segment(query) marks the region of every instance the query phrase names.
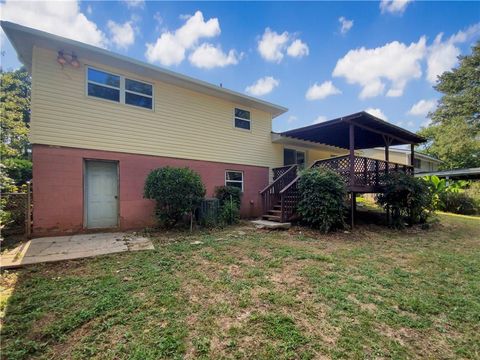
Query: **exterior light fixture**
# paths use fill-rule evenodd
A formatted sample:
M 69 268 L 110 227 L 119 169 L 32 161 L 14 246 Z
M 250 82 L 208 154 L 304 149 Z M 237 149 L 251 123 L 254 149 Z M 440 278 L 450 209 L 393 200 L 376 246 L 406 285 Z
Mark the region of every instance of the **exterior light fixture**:
M 71 57 L 70 64 L 71 65 L 75 68 L 81 67 L 80 66 L 80 64 L 77 57 L 73 52 Z
M 80 63 L 76 54 L 72 53 L 72 54 L 65 53 L 63 50 L 59 50 L 58 53 L 57 57 L 57 61 L 62 67 L 67 64 L 69 64 L 73 67 L 75 68 L 79 68 L 81 64 Z
M 63 67 L 67 62 L 67 60 L 64 55 L 63 50 L 59 50 L 61 51 L 58 51 L 57 60 L 58 63 Z

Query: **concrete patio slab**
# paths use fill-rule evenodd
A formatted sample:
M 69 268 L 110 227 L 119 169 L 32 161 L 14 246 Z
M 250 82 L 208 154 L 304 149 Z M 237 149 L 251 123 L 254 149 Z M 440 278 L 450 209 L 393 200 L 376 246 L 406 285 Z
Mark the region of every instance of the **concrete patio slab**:
M 0 268 L 4 269 L 24 266 L 30 264 L 82 258 L 121 252 L 131 251 L 148 250 L 155 249 L 152 243 L 148 238 L 126 233 L 96 233 L 94 234 L 82 234 L 70 236 L 47 237 L 34 239 L 28 241 L 12 249 L 2 252 L 0 256 Z
M 256 228 L 263 229 L 288 229 L 291 227 L 291 223 L 283 223 L 266 220 L 255 220 L 250 222 L 256 226 Z

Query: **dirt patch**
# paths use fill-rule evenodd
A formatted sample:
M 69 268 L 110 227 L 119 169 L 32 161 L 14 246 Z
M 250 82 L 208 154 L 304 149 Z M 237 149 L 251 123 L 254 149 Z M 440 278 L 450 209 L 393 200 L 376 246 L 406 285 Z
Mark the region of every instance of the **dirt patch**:
M 51 358 L 61 358 L 65 359 L 68 358 L 72 358 L 73 352 L 84 337 L 90 334 L 97 320 L 93 319 L 85 323 L 81 326 L 66 336 L 65 341 L 55 343 L 51 347 L 49 352 Z

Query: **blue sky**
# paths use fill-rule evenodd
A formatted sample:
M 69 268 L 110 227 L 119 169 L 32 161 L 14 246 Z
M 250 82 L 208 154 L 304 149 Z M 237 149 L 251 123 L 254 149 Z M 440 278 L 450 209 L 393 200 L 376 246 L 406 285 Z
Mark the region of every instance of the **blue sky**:
M 434 108 L 439 95 L 432 87 L 437 74 L 456 65 L 456 55 L 469 53 L 471 45 L 480 38 L 480 2 L 466 2 L 387 1 L 379 2 L 259 2 L 155 2 L 133 1 L 32 3 L 7 1 L 0 4 L 1 18 L 89 43 L 216 84 L 288 107 L 290 111 L 275 120 L 273 127 L 276 131 L 302 126 L 367 109 L 393 123 L 415 131 L 426 123 L 425 113 Z M 15 53 L 2 33 L 2 68 L 11 69 L 19 66 Z

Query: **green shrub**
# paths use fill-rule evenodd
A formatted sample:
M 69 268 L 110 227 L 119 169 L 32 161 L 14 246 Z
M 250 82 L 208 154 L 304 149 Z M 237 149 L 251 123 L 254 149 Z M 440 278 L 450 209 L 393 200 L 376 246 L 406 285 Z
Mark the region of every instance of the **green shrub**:
M 440 210 L 453 213 L 468 215 L 475 215 L 478 211 L 478 205 L 475 200 L 471 197 L 465 192 L 446 192 L 441 195 L 441 205 Z
M 466 194 L 474 200 L 478 207 L 480 207 L 480 181 L 471 181 L 468 188 L 465 190 Z
M 239 207 L 237 203 L 236 202 L 232 200 L 233 201 L 225 201 L 221 208 L 220 209 L 219 220 L 222 225 L 229 225 L 234 224 L 239 222 L 240 215 L 239 211 Z
M 393 173 L 384 177 L 385 185 L 384 193 L 377 194 L 377 202 L 386 209 L 390 207 L 392 216 L 392 225 L 399 228 L 403 227 L 405 222 L 412 224 L 426 222 L 428 216 L 433 209 L 433 193 L 425 180 L 421 178 L 416 178 L 410 175 L 399 173 Z
M 205 194 L 205 189 L 200 177 L 197 173 L 188 168 L 181 168 L 165 167 L 152 170 L 147 177 L 144 190 L 144 198 L 156 200 L 156 215 L 161 224 L 166 227 L 173 227 L 184 214 L 191 214 L 199 205 Z
M 241 189 L 237 187 L 229 186 L 217 186 L 215 189 L 215 197 L 219 199 L 220 203 L 221 208 L 222 207 L 224 203 L 231 200 L 234 201 L 237 205 L 237 207 L 240 207 L 242 194 Z
M 5 170 L 7 175 L 14 180 L 15 184 L 19 186 L 24 184 L 32 179 L 32 163 L 30 160 L 15 158 L 10 158 L 3 161 L 5 166 Z
M 345 185 L 339 175 L 331 171 L 317 168 L 309 169 L 302 172 L 298 183 L 300 198 L 297 209 L 298 213 L 301 217 L 302 221 L 312 227 L 320 230 L 325 233 L 337 228 L 342 228 L 345 224 L 344 220 L 345 210 L 345 200 L 347 193 Z

